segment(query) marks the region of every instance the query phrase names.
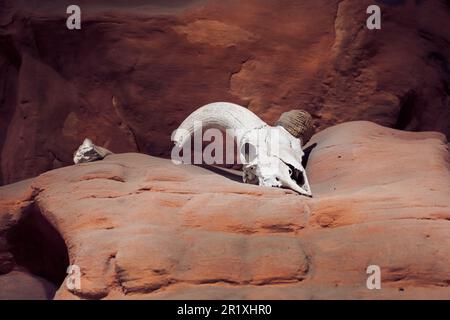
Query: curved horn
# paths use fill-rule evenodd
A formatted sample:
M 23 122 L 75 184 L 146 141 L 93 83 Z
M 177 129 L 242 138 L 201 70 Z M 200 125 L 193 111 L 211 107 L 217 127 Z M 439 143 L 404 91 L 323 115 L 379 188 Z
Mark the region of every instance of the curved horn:
M 277 126 L 281 126 L 285 129 L 292 135 L 300 140 L 304 146 L 310 139 L 314 133 L 313 120 L 311 115 L 307 111 L 295 109 L 288 112 L 282 114 L 279 119 L 276 123 Z
M 172 136 L 172 140 L 180 147 L 187 141 L 194 132 L 196 128 L 196 123 L 201 123 L 202 128 L 235 129 L 243 130 L 257 128 L 266 126 L 268 125 L 252 112 L 244 107 L 232 103 L 222 102 L 215 102 L 201 107 L 189 115 L 182 123 Z

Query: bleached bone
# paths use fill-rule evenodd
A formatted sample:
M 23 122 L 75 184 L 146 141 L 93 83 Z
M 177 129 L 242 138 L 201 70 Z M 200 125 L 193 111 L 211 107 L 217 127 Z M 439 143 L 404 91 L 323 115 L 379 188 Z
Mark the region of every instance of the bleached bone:
M 94 145 L 94 144 L 90 139 L 86 138 L 74 154 L 73 160 L 75 164 L 91 162 L 104 159 L 108 155 L 113 154 L 112 152 L 105 148 L 98 146 Z
M 301 140 L 290 133 L 281 125 L 270 126 L 249 110 L 241 106 L 225 102 L 217 102 L 199 108 L 186 118 L 172 136 L 172 141 L 174 141 L 177 148 L 181 148 L 190 139 L 197 127 L 197 123 L 201 123 L 202 128 L 216 128 L 226 130 L 230 134 L 230 129 L 237 141 L 241 159 L 243 159 L 243 181 L 247 183 L 258 184 L 262 186 L 281 187 L 288 188 L 306 196 L 312 196 L 310 187 L 305 170 L 302 166 L 302 158 L 304 154 Z

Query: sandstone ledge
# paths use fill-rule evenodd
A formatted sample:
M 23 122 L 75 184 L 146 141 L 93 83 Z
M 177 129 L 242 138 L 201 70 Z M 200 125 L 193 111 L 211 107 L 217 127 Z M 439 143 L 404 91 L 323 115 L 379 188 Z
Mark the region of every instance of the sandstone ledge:
M 192 166 L 174 166 L 171 161 L 140 154 L 116 154 L 98 162 L 67 167 L 47 172 L 32 180 L 0 188 L 0 249 L 13 269 L 15 261 L 8 235 L 28 216 L 41 215 L 48 220 L 65 242 L 70 263 L 80 265 L 82 272 L 82 289 L 70 292 L 63 284 L 56 293 L 56 299 L 155 299 L 165 298 L 208 299 L 334 299 L 338 298 L 389 299 L 449 299 L 450 266 L 450 168 L 447 142 L 442 134 L 403 132 L 379 126 L 369 122 L 350 122 L 327 129 L 314 136 L 309 145 L 312 149 L 308 162 L 307 169 L 314 195 L 311 200 L 287 190 L 261 187 L 243 184 L 229 174 Z M 366 289 L 366 267 L 372 264 L 380 265 L 382 272 L 382 290 Z M 58 280 L 63 267 L 53 263 L 40 271 Z M 58 239 L 54 236 L 45 244 L 58 246 Z M 63 248 L 47 248 L 63 257 Z M 30 261 L 22 254 L 23 263 L 30 265 Z

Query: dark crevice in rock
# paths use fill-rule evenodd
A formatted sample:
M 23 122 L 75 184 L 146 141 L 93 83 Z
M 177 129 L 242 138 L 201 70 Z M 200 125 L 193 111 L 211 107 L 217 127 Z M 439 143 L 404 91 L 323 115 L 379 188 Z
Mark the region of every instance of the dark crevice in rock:
M 417 98 L 417 94 L 414 90 L 410 90 L 401 98 L 400 103 L 400 109 L 396 124 L 395 125 L 395 129 L 403 130 L 410 129 L 409 126 L 413 120 L 414 116 Z
M 69 257 L 67 247 L 63 239 L 59 233 L 47 220 L 41 213 L 37 205 L 33 204 L 27 208 L 18 224 L 8 232 L 7 239 L 10 246 L 10 252 L 13 254 L 15 263 L 35 275 L 43 278 L 54 284 L 56 288 L 60 287 L 66 277 L 66 273 L 69 262 Z
M 446 79 L 446 81 L 450 81 L 450 69 L 448 63 L 448 59 L 442 54 L 438 52 L 431 52 L 428 56 L 429 60 L 433 61 L 434 62 L 439 66 L 444 74 L 444 76 Z
M 0 150 L 2 150 L 6 142 L 8 129 L 12 118 L 14 114 L 14 108 L 17 99 L 18 75 L 22 62 L 22 58 L 20 53 L 17 49 L 13 39 L 10 35 L 0 35 Z M 0 170 L 0 185 L 6 183 L 5 173 Z
M 21 54 L 20 53 L 15 46 L 13 38 L 9 35 L 5 35 L 7 36 L 1 36 L 0 39 L 0 44 L 1 44 L 0 48 L 0 53 L 9 61 L 10 65 L 11 65 L 18 70 L 20 69 L 22 62 Z

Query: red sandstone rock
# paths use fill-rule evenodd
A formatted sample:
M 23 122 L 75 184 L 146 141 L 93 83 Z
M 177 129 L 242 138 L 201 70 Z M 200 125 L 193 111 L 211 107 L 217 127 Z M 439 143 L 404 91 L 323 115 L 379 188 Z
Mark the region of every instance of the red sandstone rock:
M 0 2 L 0 98 L 0 183 L 6 184 L 32 177 L 48 170 L 71 164 L 71 155 L 86 136 L 117 153 L 138 151 L 156 156 L 169 156 L 171 133 L 189 113 L 204 104 L 216 101 L 229 101 L 247 106 L 271 124 L 284 111 L 299 107 L 307 110 L 314 116 L 318 129 L 349 120 L 370 120 L 386 126 L 412 130 L 434 130 L 450 135 L 449 74 L 450 10 L 445 1 L 407 1 L 402 4 L 392 5 L 380 3 L 383 15 L 381 31 L 370 31 L 365 28 L 366 8 L 374 1 L 364 0 L 303 0 L 269 1 L 249 0 L 169 1 L 148 1 L 150 5 L 142 7 L 143 1 L 87 1 L 82 3 L 82 31 L 70 31 L 65 28 L 66 3 L 59 1 L 39 1 L 39 7 L 23 0 L 27 6 L 17 7 L 17 1 L 9 0 Z
M 34 202 L 37 211 L 50 221 L 65 240 L 71 264 L 80 266 L 82 273 L 81 290 L 68 290 L 63 283 L 57 292 L 56 299 L 155 299 L 159 298 L 216 299 L 449 299 L 450 263 L 450 161 L 448 149 L 444 135 L 430 132 L 412 133 L 389 129 L 369 122 L 352 122 L 329 128 L 315 135 L 309 144 L 313 147 L 306 167 L 315 198 L 303 197 L 289 190 L 248 185 L 204 168 L 173 164 L 168 160 L 133 153 L 112 155 L 101 161 L 67 167 L 47 172 L 29 183 L 0 187 L 0 221 L 21 216 L 22 209 Z M 368 290 L 366 268 L 372 264 L 381 266 L 382 290 Z M 6 228 L 13 229 L 17 219 Z
M 33 275 L 25 271 L 13 271 L 5 275 L 0 276 L 0 300 L 45 300 L 50 299 L 54 296 L 55 290 L 55 286 L 47 280 L 41 278 Z

